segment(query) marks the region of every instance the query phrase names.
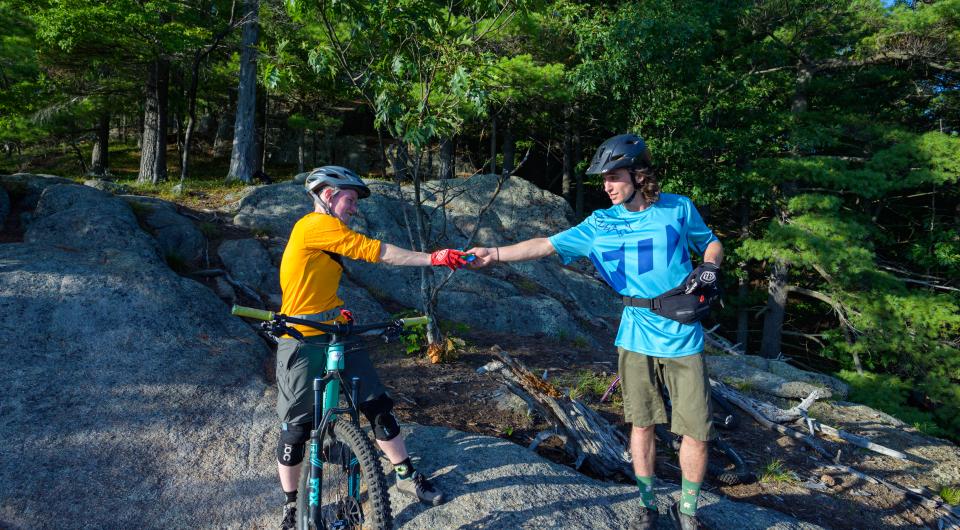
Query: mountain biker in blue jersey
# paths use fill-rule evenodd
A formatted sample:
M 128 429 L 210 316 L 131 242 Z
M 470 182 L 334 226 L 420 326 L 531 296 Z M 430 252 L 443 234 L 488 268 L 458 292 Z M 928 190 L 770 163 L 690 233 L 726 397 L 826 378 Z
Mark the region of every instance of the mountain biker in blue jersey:
M 589 258 L 602 278 L 623 297 L 625 306 L 615 344 L 619 353 L 619 371 L 623 386 L 625 420 L 632 423 L 630 447 L 641 501 L 640 515 L 631 528 L 644 529 L 655 528 L 658 513 L 653 492 L 655 453 L 655 424 L 669 422 L 673 432 L 683 436 L 679 457 L 682 471 L 682 498 L 670 508 L 670 516 L 676 526 L 684 530 L 702 527 L 696 517 L 698 495 L 707 468 L 708 442 L 716 437 L 710 418 L 709 382 L 703 357 L 704 339 L 699 316 L 717 294 L 718 269 L 723 257 L 722 245 L 705 223 L 690 199 L 680 195 L 661 193 L 644 139 L 630 133 L 611 137 L 599 147 L 586 173 L 602 175 L 604 189 L 614 206 L 595 212 L 580 224 L 549 238 L 536 238 L 506 247 L 469 249 L 477 257 L 471 267 L 481 267 L 491 263 L 533 260 L 557 253 L 566 264 L 579 257 Z M 658 386 L 665 383 L 672 405 L 672 416 L 668 419 Z M 690 257 L 690 248 L 703 256 L 703 263 L 694 269 Z

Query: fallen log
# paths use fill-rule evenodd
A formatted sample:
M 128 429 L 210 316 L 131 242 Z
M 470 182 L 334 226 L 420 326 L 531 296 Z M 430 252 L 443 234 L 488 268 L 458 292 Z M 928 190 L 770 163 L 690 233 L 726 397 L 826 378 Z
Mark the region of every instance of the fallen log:
M 627 437 L 586 405 L 567 396 L 532 372 L 519 361 L 495 346 L 490 350 L 498 359 L 480 368 L 477 373 L 490 373 L 496 375 L 513 392 L 534 408 L 558 431 L 557 435 L 566 440 L 566 446 L 573 453 L 577 460 L 575 467 L 585 466 L 601 476 L 612 476 L 619 473 L 629 477 L 633 476 Z M 536 443 L 543 441 L 549 435 L 537 436 Z

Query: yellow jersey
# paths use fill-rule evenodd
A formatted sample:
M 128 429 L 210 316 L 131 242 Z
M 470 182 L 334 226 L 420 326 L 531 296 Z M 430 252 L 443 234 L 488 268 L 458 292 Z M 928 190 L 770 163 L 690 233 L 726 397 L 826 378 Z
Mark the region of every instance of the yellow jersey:
M 283 254 L 279 273 L 282 296 L 281 313 L 288 315 L 316 314 L 342 306 L 344 302 L 337 295 L 343 268 L 327 253 L 334 253 L 351 259 L 368 261 L 374 263 L 380 260 L 381 242 L 353 231 L 340 220 L 330 215 L 313 212 L 303 217 L 295 224 Z M 316 335 L 322 332 L 301 326 L 295 327 L 305 335 Z

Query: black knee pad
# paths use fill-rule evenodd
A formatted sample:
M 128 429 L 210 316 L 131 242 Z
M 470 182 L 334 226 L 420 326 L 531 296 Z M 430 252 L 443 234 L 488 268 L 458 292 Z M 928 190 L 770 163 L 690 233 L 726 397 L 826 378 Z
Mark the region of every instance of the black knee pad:
M 360 404 L 359 409 L 368 420 L 373 427 L 375 438 L 380 441 L 387 441 L 391 440 L 400 434 L 400 429 L 397 421 L 392 412 L 394 401 L 385 394 L 382 394 L 374 399 Z
M 277 450 L 277 455 L 278 463 L 288 467 L 292 467 L 301 463 L 304 457 L 305 449 L 305 443 L 309 438 L 310 434 L 310 430 L 307 425 L 297 424 L 291 424 L 283 423 L 281 428 Z

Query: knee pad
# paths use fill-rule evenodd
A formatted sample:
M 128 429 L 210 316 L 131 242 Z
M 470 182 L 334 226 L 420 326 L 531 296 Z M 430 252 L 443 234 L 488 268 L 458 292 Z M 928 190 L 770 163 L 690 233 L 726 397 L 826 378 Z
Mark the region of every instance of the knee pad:
M 400 430 L 398 422 L 392 412 L 394 404 L 393 400 L 386 395 L 382 394 L 376 398 L 367 402 L 363 403 L 359 406 L 360 410 L 368 420 L 373 427 L 375 438 L 379 441 L 387 441 L 391 440 L 400 434 Z
M 310 438 L 309 426 L 300 424 L 288 424 L 284 423 L 281 428 L 277 450 L 277 455 L 278 463 L 288 467 L 292 467 L 301 463 L 304 457 L 305 449 L 305 442 Z

